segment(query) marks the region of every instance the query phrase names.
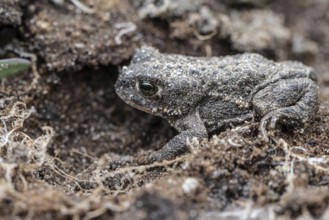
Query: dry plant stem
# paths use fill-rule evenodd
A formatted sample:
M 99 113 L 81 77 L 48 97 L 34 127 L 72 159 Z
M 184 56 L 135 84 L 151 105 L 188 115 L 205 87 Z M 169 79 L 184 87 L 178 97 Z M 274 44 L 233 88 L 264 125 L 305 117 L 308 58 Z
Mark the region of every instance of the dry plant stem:
M 290 163 L 290 153 L 291 153 L 288 147 L 289 146 L 282 138 L 281 140 L 280 138 L 279 143 L 283 145 L 283 148 L 285 152 L 285 163 L 284 167 L 289 168 L 291 166 L 293 167 L 294 158 L 292 163 L 291 161 Z M 291 172 L 287 172 L 286 175 L 286 181 L 288 185 L 287 190 L 288 193 L 293 191 L 294 187 L 294 181 L 293 183 L 294 178 L 294 174 L 291 168 L 288 170 Z
M 294 160 L 299 161 L 305 161 L 314 167 L 315 169 L 323 171 L 329 173 L 329 168 L 327 168 L 317 165 L 320 164 L 328 165 L 329 157 L 324 158 L 322 157 L 304 157 L 297 154 L 291 151 L 293 149 L 297 148 L 301 150 L 303 150 L 303 152 L 307 152 L 307 150 L 301 146 L 294 147 L 290 147 L 287 142 L 286 142 L 282 139 L 281 139 L 278 141 L 282 144 L 283 144 L 285 152 L 287 153 L 286 158 L 286 163 L 288 163 L 289 157 L 292 157 L 294 162 Z M 290 169 L 290 173 L 293 174 L 293 169 Z
M 90 155 L 86 153 L 81 152 L 75 149 L 74 148 L 71 152 L 76 154 L 84 156 L 84 157 L 92 159 L 93 161 L 97 160 L 97 158 Z
M 240 220 L 249 219 L 263 219 L 264 217 L 264 209 L 262 208 L 253 208 L 249 205 L 247 204 L 246 208 L 243 210 L 237 210 L 221 212 L 213 212 L 207 213 L 207 216 L 221 219 L 232 219 L 230 218 L 237 219 L 242 219 Z M 276 219 L 275 216 L 274 207 L 270 206 L 268 207 L 267 208 L 267 217 L 269 217 L 265 219 L 271 220 L 275 220 Z
M 1 163 L 1 166 L 4 168 L 5 172 L 5 178 L 7 182 L 7 184 L 10 188 L 14 190 L 12 179 L 13 173 L 14 173 L 13 171 L 17 166 L 17 164 L 3 163 Z
M 79 181 L 84 181 L 81 179 L 79 179 L 74 176 L 71 175 L 67 173 L 63 170 L 58 167 L 54 162 L 57 158 L 55 158 L 47 154 L 45 160 L 51 169 L 52 170 L 57 174 L 60 176 L 61 176 L 72 181 L 81 189 L 82 189 L 79 183 Z
M 131 187 L 125 188 L 118 188 L 115 190 L 110 190 L 103 186 L 103 178 L 111 177 L 115 177 L 117 175 L 124 174 L 121 178 L 121 182 L 125 182 L 123 181 L 133 178 L 135 172 L 140 173 L 144 173 L 148 169 L 159 167 L 166 167 L 168 170 L 175 169 L 175 164 L 182 162 L 193 155 L 193 154 L 189 155 L 185 155 L 169 161 L 156 162 L 152 164 L 147 165 L 133 166 L 128 167 L 120 168 L 114 171 L 106 173 L 106 175 L 102 177 L 98 177 L 96 174 L 95 181 L 87 181 L 90 183 L 97 183 L 98 186 L 101 187 L 103 192 L 122 193 L 126 192 Z M 55 158 L 48 155 L 47 154 L 45 160 L 52 170 L 59 175 L 74 182 L 80 189 L 84 189 L 80 185 L 80 181 L 82 182 L 86 180 L 80 179 L 74 176 L 67 173 L 58 167 L 54 162 Z M 102 169 L 99 169 L 94 172 L 98 172 L 102 173 Z M 170 166 L 174 166 L 174 167 L 170 169 Z M 101 160 L 98 162 L 102 164 Z M 138 185 L 134 185 L 133 187 Z
M 108 210 L 104 207 L 102 207 L 98 209 L 87 213 L 85 217 L 84 216 L 83 220 L 87 220 L 94 219 L 100 216 L 106 212 Z
M 0 145 L 0 149 L 5 146 L 8 142 L 10 137 L 15 131 L 23 126 L 23 122 L 30 114 L 25 115 L 25 112 L 19 111 L 19 105 L 21 105 L 25 110 L 26 108 L 26 107 L 25 103 L 21 102 L 16 102 L 9 112 L 9 114 L 4 116 L 0 117 L 0 119 L 4 127 L 3 126 L 4 132 L 4 137 L 2 137 L 0 138 L 4 140 L 2 142 Z M 14 122 L 16 123 L 13 129 L 9 131 L 8 132 L 7 126 L 5 121 L 13 117 L 17 117 L 18 119 Z
M 22 191 L 23 193 L 28 191 L 28 183 L 26 179 L 22 174 L 22 173 L 17 174 L 19 175 L 19 177 L 21 180 L 23 184 L 23 190 Z
M 82 3 L 78 0 L 70 0 L 72 3 L 82 11 L 85 13 L 90 14 L 92 14 L 96 12 L 92 9 L 88 7 Z
M 217 35 L 217 31 L 216 30 L 207 35 L 204 35 L 200 34 L 197 30 L 193 30 L 195 31 L 193 32 L 197 39 L 201 41 L 204 41 L 212 39 L 213 37 Z
M 167 167 L 174 164 L 178 162 L 182 162 L 184 161 L 192 155 L 183 155 L 185 156 L 178 157 L 172 160 L 168 160 L 159 162 L 155 162 L 151 164 L 146 165 L 142 165 L 127 167 L 121 168 L 109 173 L 112 175 L 123 173 L 127 173 L 133 170 L 137 170 L 140 172 L 144 171 L 151 168 L 160 167 Z
M 118 23 L 113 26 L 117 29 L 119 29 L 119 31 L 115 37 L 115 41 L 118 45 L 122 44 L 122 39 L 121 41 L 122 36 L 123 36 L 129 33 L 136 31 L 137 27 L 135 23 L 130 22 L 127 22 L 123 23 Z
M 70 0 L 71 2 L 72 3 L 83 12 L 88 14 L 92 14 L 95 13 L 95 10 L 89 7 L 82 3 L 78 0 Z M 51 0 L 54 4 L 58 5 L 62 5 L 64 4 L 64 0 Z
M 295 188 L 294 183 L 294 179 L 296 178 L 294 172 L 294 165 L 296 161 L 305 161 L 310 165 L 316 170 L 319 170 L 326 173 L 327 175 L 329 172 L 329 168 L 325 168 L 318 165 L 318 163 L 324 164 L 328 166 L 328 162 L 329 158 L 315 157 L 310 158 L 301 156 L 290 151 L 296 147 L 290 147 L 286 141 L 282 139 L 280 139 L 278 143 L 282 146 L 283 146 L 283 150 L 285 151 L 285 162 L 282 168 L 286 168 L 286 181 L 288 185 L 287 189 L 287 193 L 293 193 Z M 300 146 L 297 147 L 299 149 L 303 149 L 303 152 L 306 152 L 306 149 Z
M 118 211 L 123 211 L 129 207 L 126 205 L 116 205 L 108 201 L 102 203 L 98 209 L 90 211 L 92 204 L 98 204 L 101 202 L 98 196 L 92 195 L 84 199 L 77 203 L 76 201 L 67 196 L 63 198 L 65 202 L 64 204 L 58 203 L 53 206 L 53 210 L 63 213 L 63 215 L 74 216 L 79 220 L 82 213 L 87 213 L 84 219 L 91 219 L 101 215 L 107 210 Z M 13 190 L 7 190 L 7 195 L 18 199 L 24 204 L 28 206 L 32 204 L 38 204 L 40 197 L 32 197 L 28 199 L 24 194 L 18 192 Z M 52 198 L 56 199 L 59 197 L 55 196 L 56 191 L 49 189 L 49 191 L 44 193 L 41 197 L 48 198 Z M 33 219 L 35 211 L 33 209 L 29 209 L 28 218 Z

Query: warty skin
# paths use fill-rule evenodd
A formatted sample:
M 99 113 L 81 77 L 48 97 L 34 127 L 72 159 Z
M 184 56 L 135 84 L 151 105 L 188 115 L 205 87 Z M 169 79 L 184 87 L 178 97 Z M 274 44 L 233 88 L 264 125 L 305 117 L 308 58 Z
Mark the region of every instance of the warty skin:
M 286 125 L 302 126 L 312 120 L 317 110 L 318 90 L 316 83 L 316 75 L 313 69 L 298 62 L 273 62 L 257 54 L 249 53 L 231 56 L 215 57 L 195 57 L 173 54 L 162 54 L 157 49 L 150 47 L 143 47 L 137 50 L 129 66 L 123 68 L 115 86 L 116 91 L 120 98 L 128 104 L 145 112 L 165 118 L 171 125 L 177 129 L 180 133 L 169 141 L 161 150 L 150 154 L 140 163 L 150 163 L 154 161 L 170 160 L 187 151 L 187 140 L 196 137 L 200 139 L 205 138 L 210 134 L 232 125 L 242 124 L 251 120 L 260 121 L 260 131 L 264 139 L 268 141 L 267 130 L 275 128 L 278 123 Z

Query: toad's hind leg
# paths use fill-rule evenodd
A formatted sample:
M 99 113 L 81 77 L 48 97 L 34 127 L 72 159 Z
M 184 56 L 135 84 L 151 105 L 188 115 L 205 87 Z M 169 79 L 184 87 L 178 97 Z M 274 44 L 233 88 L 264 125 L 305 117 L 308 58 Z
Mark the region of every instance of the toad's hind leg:
M 255 94 L 252 101 L 256 116 L 261 117 L 260 130 L 264 139 L 268 141 L 267 133 L 266 129 L 274 129 L 277 123 L 294 126 L 308 122 L 313 119 L 317 109 L 318 86 L 309 78 L 296 78 L 292 79 L 280 80 L 279 82 L 269 85 Z

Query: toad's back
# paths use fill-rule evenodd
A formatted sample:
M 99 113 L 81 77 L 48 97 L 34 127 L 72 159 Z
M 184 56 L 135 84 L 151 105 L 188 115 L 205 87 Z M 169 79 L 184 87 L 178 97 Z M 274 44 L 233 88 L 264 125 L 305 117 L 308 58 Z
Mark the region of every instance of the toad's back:
M 213 84 L 222 85 L 231 85 L 235 87 L 245 86 L 254 87 L 265 81 L 286 78 L 315 78 L 315 74 L 312 69 L 298 62 L 274 62 L 265 58 L 260 55 L 252 53 L 246 53 L 237 55 L 221 57 L 197 57 L 169 54 L 159 54 L 159 56 L 155 58 L 158 61 L 152 60 L 150 63 L 154 64 L 155 61 L 166 70 L 171 69 L 168 75 L 167 70 L 168 77 L 178 77 L 181 75 L 188 75 L 202 81 L 207 85 Z
M 185 73 L 202 82 L 203 90 L 205 91 L 204 96 L 197 107 L 202 118 L 209 133 L 211 133 L 227 125 L 236 123 L 238 124 L 254 117 L 254 110 L 252 104 L 253 97 L 259 91 L 270 85 L 280 82 L 285 86 L 285 80 L 302 78 L 316 80 L 316 75 L 312 68 L 310 68 L 298 62 L 283 62 L 279 63 L 271 61 L 257 54 L 248 53 L 244 54 L 224 57 L 204 58 L 188 57 L 178 55 L 164 58 L 169 66 L 175 62 L 179 61 L 181 66 L 185 69 Z

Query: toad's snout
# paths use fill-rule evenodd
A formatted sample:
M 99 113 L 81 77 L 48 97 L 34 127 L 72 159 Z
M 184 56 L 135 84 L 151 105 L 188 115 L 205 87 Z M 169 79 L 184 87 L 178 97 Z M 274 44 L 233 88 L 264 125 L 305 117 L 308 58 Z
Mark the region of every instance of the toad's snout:
M 131 88 L 131 86 L 129 80 L 128 80 L 124 77 L 121 75 L 120 75 L 115 84 L 115 89 L 117 93 L 121 91 L 127 90 Z
M 119 75 L 119 76 L 114 86 L 115 90 L 115 91 L 120 98 L 124 101 L 126 101 L 126 102 L 131 100 L 131 95 L 135 93 L 133 83 L 134 85 L 133 81 L 128 78 L 124 75 Z

